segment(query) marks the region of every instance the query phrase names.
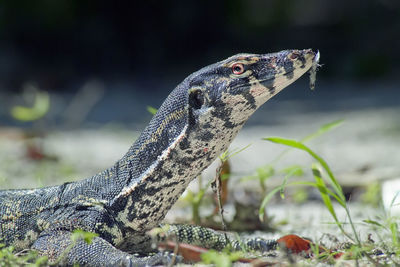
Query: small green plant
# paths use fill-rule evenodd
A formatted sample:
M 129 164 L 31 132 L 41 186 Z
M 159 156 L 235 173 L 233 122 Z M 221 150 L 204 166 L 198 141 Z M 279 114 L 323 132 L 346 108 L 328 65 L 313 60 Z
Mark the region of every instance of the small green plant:
M 201 178 L 199 176 L 199 189 L 197 193 L 190 190 L 188 190 L 186 195 L 184 198 L 184 200 L 190 203 L 192 212 L 192 221 L 196 224 L 200 224 L 201 220 L 200 213 L 200 207 L 204 197 L 204 195 L 206 191 L 210 186 L 212 181 L 209 181 L 206 186 L 202 186 Z
M 282 170 L 277 171 L 275 166 L 292 148 L 288 148 L 281 153 L 273 160 L 269 163 L 263 166 L 257 168 L 255 175 L 248 176 L 241 178 L 241 182 L 255 179 L 258 180 L 263 194 L 264 196 L 267 192 L 267 181 L 272 177 L 278 173 L 283 173 L 285 176 L 284 182 L 286 182 L 290 177 L 295 176 L 300 177 L 304 175 L 304 171 L 302 166 L 296 165 L 290 166 Z M 335 120 L 335 121 L 325 124 L 316 131 L 308 135 L 299 141 L 302 143 L 307 142 L 318 137 L 335 128 L 341 124 L 344 120 Z M 282 192 L 281 194 L 282 198 L 283 196 Z
M 286 177 L 282 186 L 276 188 L 269 193 L 264 199 L 260 207 L 259 214 L 260 218 L 264 218 L 264 213 L 265 207 L 272 195 L 278 191 L 282 191 L 285 186 L 294 185 L 305 185 L 312 186 L 318 189 L 324 203 L 340 230 L 345 235 L 351 240 L 355 240 L 357 244 L 360 244 L 359 236 L 353 224 L 343 191 L 333 173 L 325 160 L 304 144 L 298 141 L 277 137 L 263 138 L 265 140 L 284 145 L 305 151 L 317 161 L 317 163 L 313 163 L 311 167 L 315 181 L 316 182 L 299 182 L 287 183 Z M 333 197 L 345 210 L 353 231 L 353 236 L 350 235 L 344 230 L 343 225 L 339 220 L 332 204 L 331 197 Z M 327 173 L 329 185 L 333 190 L 329 189 L 321 175 L 322 169 Z
M 44 256 L 40 257 L 36 251 L 30 250 L 26 250 L 19 252 L 15 253 L 14 251 L 14 247 L 10 246 L 6 247 L 4 244 L 0 244 L 0 266 L 3 267 L 18 266 L 29 265 L 38 267 L 43 266 L 47 266 L 48 262 L 47 257 Z
M 300 181 L 288 183 L 286 176 L 282 185 L 274 189 L 266 195 L 260 207 L 259 214 L 260 219 L 262 220 L 266 205 L 273 195 L 279 191 L 283 194 L 284 187 L 295 185 L 302 185 L 311 186 L 317 188 L 321 196 L 323 202 L 326 208 L 329 212 L 338 228 L 348 239 L 352 241 L 350 246 L 346 250 L 342 257 L 357 260 L 364 256 L 375 266 L 384 266 L 372 257 L 374 248 L 373 241 L 367 242 L 361 242 L 360 235 L 356 228 L 351 215 L 342 189 L 335 176 L 326 161 L 320 156 L 307 146 L 298 141 L 277 137 L 263 138 L 265 140 L 295 148 L 307 152 L 316 162 L 312 163 L 311 168 L 315 182 Z M 379 229 L 375 231 L 379 237 L 383 229 L 389 232 L 391 237 L 391 244 L 387 244 L 387 240 L 381 238 L 382 243 L 387 255 L 395 254 L 396 256 L 400 256 L 400 235 L 398 227 L 399 218 L 388 216 L 384 223 L 372 220 L 364 220 L 364 222 Z M 351 234 L 344 230 L 344 223 L 339 220 L 332 202 L 333 198 L 345 211 L 347 219 L 353 233 Z M 335 252 L 328 252 L 323 255 L 333 258 Z M 393 258 L 391 261 L 397 265 Z
M 374 207 L 378 207 L 381 202 L 381 184 L 378 182 L 372 182 L 366 186 L 366 190 L 365 191 L 361 196 L 361 201 L 364 203 L 373 205 Z
M 201 258 L 204 263 L 207 264 L 215 264 L 215 266 L 220 267 L 230 267 L 234 261 L 236 261 L 243 256 L 243 252 L 239 251 L 232 252 L 226 251 L 218 252 L 214 250 L 210 250 L 206 252 L 201 254 Z
M 276 173 L 275 168 L 270 164 L 266 164 L 268 165 L 261 166 L 257 168 L 256 169 L 255 174 L 250 176 L 246 176 L 240 179 L 241 182 L 245 182 L 251 180 L 258 180 L 263 195 L 266 194 L 267 190 L 267 180 L 271 178 Z
M 400 217 L 391 215 L 390 209 L 381 216 L 376 216 L 376 219 L 372 220 L 373 219 L 366 219 L 362 221 L 371 227 L 379 238 L 382 244 L 382 247 L 386 248 L 388 254 L 393 254 L 400 258 L 400 233 L 398 224 L 400 223 Z M 399 195 L 395 195 L 390 206 L 393 206 L 398 196 Z M 400 263 L 395 263 L 399 266 L 400 266 Z M 390 240 L 386 237 L 389 236 Z

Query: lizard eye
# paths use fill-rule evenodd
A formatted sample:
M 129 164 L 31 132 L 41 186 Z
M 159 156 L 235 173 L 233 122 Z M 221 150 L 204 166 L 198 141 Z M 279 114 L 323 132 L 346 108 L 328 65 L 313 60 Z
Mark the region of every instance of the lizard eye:
M 233 64 L 231 68 L 232 68 L 232 70 L 233 74 L 238 75 L 242 74 L 244 71 L 244 65 L 241 63 L 236 63 L 234 64 Z
M 204 95 L 202 91 L 198 89 L 199 90 L 195 90 L 191 92 L 190 91 L 189 100 L 189 105 L 195 109 L 200 109 L 204 103 Z

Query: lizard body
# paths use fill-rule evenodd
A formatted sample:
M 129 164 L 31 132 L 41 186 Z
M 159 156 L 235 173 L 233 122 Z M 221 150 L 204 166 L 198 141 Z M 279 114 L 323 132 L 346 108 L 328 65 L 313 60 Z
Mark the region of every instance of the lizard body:
M 281 52 L 261 55 L 251 54 L 239 54 L 204 68 L 190 75 L 171 92 L 143 132 L 125 155 L 110 168 L 88 179 L 56 186 L 27 190 L 8 190 L 0 191 L 0 236 L 6 245 L 12 245 L 18 250 L 33 248 L 54 261 L 61 256 L 65 257 L 64 264 L 69 265 L 76 263 L 89 266 L 104 265 L 137 265 L 154 264 L 160 261 L 158 257 L 138 258 L 131 255 L 135 252 L 144 253 L 152 250 L 150 238 L 146 235 L 147 231 L 159 225 L 167 212 L 183 192 L 189 183 L 211 164 L 218 155 L 227 149 L 229 145 L 249 117 L 266 101 L 308 71 L 318 58 L 317 54 L 308 48 L 307 50 L 286 50 Z M 207 247 L 222 249 L 228 242 L 224 236 L 209 229 L 205 229 L 193 231 L 189 228 L 174 226 L 173 230 L 178 233 L 178 240 L 195 243 L 202 239 Z M 74 229 L 81 229 L 98 234 L 90 245 L 84 242 L 71 243 L 71 234 Z

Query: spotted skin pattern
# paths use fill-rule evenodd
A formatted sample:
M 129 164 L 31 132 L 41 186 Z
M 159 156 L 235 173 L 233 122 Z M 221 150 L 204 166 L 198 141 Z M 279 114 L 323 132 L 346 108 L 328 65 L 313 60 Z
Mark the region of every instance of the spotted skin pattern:
M 110 168 L 88 179 L 63 185 L 29 190 L 10 190 L 0 191 L 0 237 L 5 245 L 12 245 L 18 250 L 32 248 L 49 257 L 50 261 L 56 261 L 62 255 L 62 264 L 69 265 L 76 263 L 88 266 L 108 265 L 128 266 L 165 263 L 165 258 L 159 254 L 144 258 L 132 256 L 132 252 L 143 254 L 153 250 L 151 238 L 145 233 L 160 224 L 168 211 L 177 200 L 191 181 L 213 162 L 218 155 L 225 151 L 247 120 L 262 104 L 307 72 L 315 62 L 316 53 L 309 49 L 304 50 L 287 50 L 275 53 L 261 55 L 251 54 L 239 54 L 204 68 L 190 75 L 172 91 L 148 125 L 126 154 Z M 221 249 L 230 244 L 225 235 L 206 228 L 172 225 L 168 233 L 176 235 L 178 241 L 195 244 L 210 248 Z M 71 236 L 74 229 L 81 229 L 98 234 L 90 245 L 81 240 L 72 244 Z M 252 247 L 264 250 L 274 245 L 258 239 L 244 241 Z M 232 247 L 240 248 L 238 243 Z

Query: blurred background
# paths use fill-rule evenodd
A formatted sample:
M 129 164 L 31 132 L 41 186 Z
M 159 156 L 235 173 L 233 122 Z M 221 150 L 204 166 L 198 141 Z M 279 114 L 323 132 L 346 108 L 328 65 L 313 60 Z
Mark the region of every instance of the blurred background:
M 0 84 L 1 98 L 0 123 L 23 126 L 9 117 L 9 109 L 19 101 L 11 97 L 22 93 L 29 83 L 55 96 L 46 118 L 51 124 L 64 123 L 66 109 L 76 94 L 89 84 L 92 89 L 83 90 L 83 97 L 90 97 L 91 92 L 96 96 L 90 102 L 90 109 L 79 122 L 96 122 L 101 123 L 116 122 L 131 123 L 146 116 L 146 105 L 158 107 L 167 94 L 190 73 L 202 67 L 240 52 L 265 53 L 294 48 L 312 48 L 320 50 L 322 67 L 318 73 L 318 80 L 330 84 L 344 82 L 358 85 L 346 87 L 341 98 L 353 93 L 363 98 L 366 85 L 374 87 L 374 96 L 379 99 L 385 92 L 381 86 L 398 85 L 400 70 L 400 3 L 396 0 L 335 1 L 325 0 L 300 0 L 166 1 L 143 1 L 112 3 L 108 1 L 40 0 L 36 1 L 3 1 L 0 5 Z M 312 94 L 304 90 L 290 90 L 284 97 L 298 97 Z M 313 96 L 319 98 L 327 88 L 319 85 Z M 131 112 L 139 112 L 139 117 Z M 69 117 L 72 110 L 67 109 Z
M 300 49 L 311 48 L 320 50 L 322 67 L 318 70 L 316 91 L 308 90 L 308 79 L 304 77 L 270 101 L 253 116 L 232 146 L 238 148 L 254 144 L 233 159 L 232 167 L 237 176 L 249 175 L 258 167 L 266 164 L 278 154 L 281 147 L 259 140 L 271 134 L 299 139 L 316 130 L 322 125 L 338 119 L 345 119 L 342 126 L 311 144 L 330 162 L 344 184 L 355 185 L 400 177 L 400 25 L 400 2 L 396 0 L 366 0 L 360 1 L 338 0 L 304 0 L 156 1 L 152 0 L 124 2 L 68 0 L 0 1 L 0 147 L 2 187 L 39 186 L 89 176 L 110 165 L 125 153 L 137 135 L 152 117 L 148 106 L 158 108 L 171 90 L 187 76 L 202 67 L 240 52 L 266 53 L 295 48 Z M 288 158 L 288 162 L 302 162 L 304 155 L 293 153 Z M 62 162 L 54 169 L 49 162 Z M 32 172 L 36 180 L 31 182 Z M 39 165 L 30 162 L 41 161 Z

